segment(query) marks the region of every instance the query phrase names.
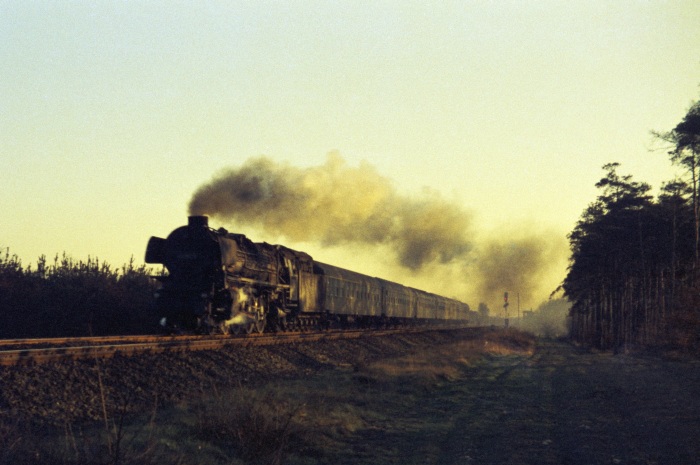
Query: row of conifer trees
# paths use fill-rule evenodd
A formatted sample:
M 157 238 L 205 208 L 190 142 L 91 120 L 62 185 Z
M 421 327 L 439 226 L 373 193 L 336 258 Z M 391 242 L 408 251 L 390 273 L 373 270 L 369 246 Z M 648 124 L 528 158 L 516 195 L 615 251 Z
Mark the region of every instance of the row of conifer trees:
M 650 195 L 651 187 L 645 183 L 634 181 L 631 176 L 618 174 L 619 163 L 604 165 L 605 175 L 596 185 L 600 190 L 599 197 L 590 204 L 569 236 L 571 249 L 570 266 L 562 286 L 565 296 L 572 302 L 570 334 L 575 341 L 605 349 L 613 349 L 634 345 L 679 347 L 695 351 L 700 350 L 700 230 L 698 191 L 700 175 L 700 101 L 693 104 L 684 119 L 672 131 L 654 134 L 657 140 L 664 143 L 671 162 L 682 168 L 682 176 L 664 184 L 657 198 Z
M 0 256 L 0 338 L 52 337 L 152 333 L 155 329 L 156 319 L 153 307 L 153 293 L 156 287 L 155 280 L 149 277 L 149 270 L 144 266 L 135 266 L 133 259 L 119 269 L 97 259 L 75 260 L 65 254 L 50 261 L 44 256 L 39 257 L 36 267 L 24 266 L 19 258 L 6 248 Z

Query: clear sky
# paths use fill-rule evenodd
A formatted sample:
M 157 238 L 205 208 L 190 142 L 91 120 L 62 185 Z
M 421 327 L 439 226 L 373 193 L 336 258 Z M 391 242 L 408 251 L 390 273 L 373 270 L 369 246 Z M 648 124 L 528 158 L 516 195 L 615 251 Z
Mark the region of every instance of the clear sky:
M 163 236 L 185 222 L 192 193 L 226 167 L 239 167 L 258 155 L 302 170 L 325 165 L 329 151 L 337 153 L 351 169 L 366 162 L 401 195 L 415 196 L 426 190 L 467 211 L 478 234 L 504 240 L 530 231 L 566 247 L 566 235 L 597 193 L 594 187 L 606 162 L 622 162 L 620 171 L 657 188 L 676 173 L 662 152 L 651 152 L 650 130 L 671 130 L 700 96 L 700 3 L 695 0 L 537 1 L 264 1 L 0 1 L 0 243 L 27 263 L 65 251 L 78 260 L 94 255 L 118 266 L 133 257 L 141 263 L 149 235 Z M 299 241 L 294 243 L 329 263 L 375 273 L 372 263 L 357 263 L 357 253 Z M 558 261 L 541 294 L 563 279 L 564 262 Z M 261 237 L 242 229 L 255 240 L 285 239 Z

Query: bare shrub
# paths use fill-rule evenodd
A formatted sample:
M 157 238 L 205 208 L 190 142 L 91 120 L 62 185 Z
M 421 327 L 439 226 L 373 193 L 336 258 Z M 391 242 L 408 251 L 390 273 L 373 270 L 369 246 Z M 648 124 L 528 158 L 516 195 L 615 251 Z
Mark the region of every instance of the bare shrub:
M 18 459 L 26 444 L 26 432 L 21 426 L 19 420 L 8 420 L 0 422 L 0 465 L 6 465 L 19 463 Z
M 305 408 L 305 404 L 295 404 L 285 399 L 280 399 L 271 393 L 264 394 L 241 388 L 228 394 L 217 395 L 195 407 L 197 416 L 196 433 L 200 439 L 215 442 L 225 447 L 231 447 L 236 455 L 247 462 L 262 463 L 270 465 L 278 465 L 283 463 L 287 455 L 287 448 L 291 436 L 300 433 L 299 423 L 294 420 Z
M 147 419 L 140 420 L 129 413 L 135 410 L 133 404 L 134 399 L 132 392 L 113 393 L 112 399 L 108 399 L 107 387 L 103 382 L 103 370 L 98 359 L 96 361 L 96 375 L 99 388 L 99 397 L 102 414 L 102 425 L 75 426 L 68 421 L 64 426 L 64 437 L 62 442 L 52 454 L 59 459 L 61 463 L 78 465 L 89 464 L 121 465 L 158 463 L 156 451 L 157 447 L 156 426 L 155 422 L 158 403 L 158 397 L 154 396 L 153 409 Z

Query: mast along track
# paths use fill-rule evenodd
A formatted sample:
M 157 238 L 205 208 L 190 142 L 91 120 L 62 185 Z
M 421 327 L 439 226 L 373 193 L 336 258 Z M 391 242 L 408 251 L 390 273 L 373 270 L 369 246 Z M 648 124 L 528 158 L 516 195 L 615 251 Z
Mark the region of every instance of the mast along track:
M 64 360 L 110 358 L 116 355 L 127 356 L 139 354 L 152 354 L 168 352 L 181 352 L 203 350 L 215 350 L 227 346 L 237 346 L 241 347 L 289 344 L 329 340 L 352 339 L 421 332 L 444 328 L 403 328 L 399 329 L 347 330 L 332 330 L 298 333 L 254 334 L 233 336 L 225 335 L 183 335 L 173 336 L 151 335 L 30 339 L 12 339 L 0 340 L 0 366 L 6 366 L 40 364 Z

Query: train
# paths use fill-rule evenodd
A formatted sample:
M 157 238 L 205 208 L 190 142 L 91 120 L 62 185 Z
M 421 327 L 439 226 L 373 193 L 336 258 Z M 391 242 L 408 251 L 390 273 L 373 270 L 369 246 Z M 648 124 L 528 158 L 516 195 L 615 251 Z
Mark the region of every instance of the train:
M 164 272 L 156 278 L 161 282 L 155 300 L 160 325 L 169 332 L 191 332 L 207 334 L 228 334 L 298 330 L 306 328 L 347 328 L 388 327 L 419 324 L 473 326 L 479 325 L 479 314 L 471 310 L 468 304 L 452 299 L 316 261 L 309 254 L 279 245 L 254 242 L 244 235 L 209 227 L 208 217 L 198 215 L 188 217 L 188 224 L 175 229 L 165 238 L 152 236 L 147 243 L 145 263 L 164 265 Z

